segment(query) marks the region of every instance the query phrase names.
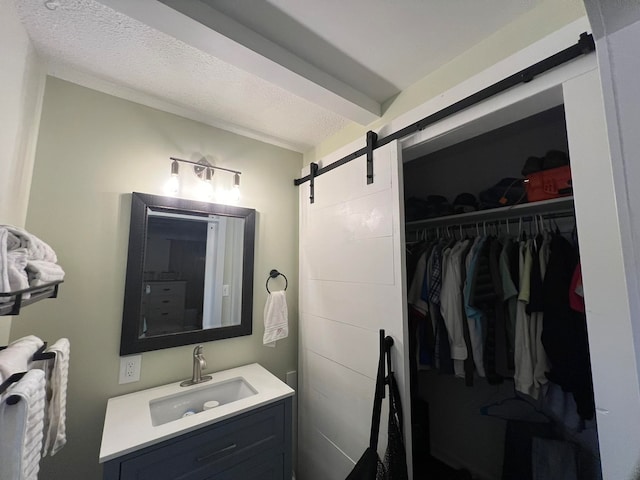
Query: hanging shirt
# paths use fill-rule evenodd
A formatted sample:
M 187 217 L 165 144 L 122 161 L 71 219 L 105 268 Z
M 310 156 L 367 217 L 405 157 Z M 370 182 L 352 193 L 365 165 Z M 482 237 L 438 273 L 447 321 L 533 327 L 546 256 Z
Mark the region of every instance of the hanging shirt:
M 476 237 L 472 246 L 468 253 L 465 261 L 466 275 L 463 291 L 463 302 L 468 325 L 472 354 L 477 373 L 482 377 L 486 376 L 484 365 L 484 342 L 483 321 L 484 317 L 483 312 L 471 306 L 469 302 L 470 298 L 472 275 L 474 274 L 477 257 L 478 248 L 482 246 L 484 241 L 486 241 L 486 237 Z
M 465 318 L 462 308 L 461 291 L 461 263 L 460 256 L 465 250 L 470 240 L 466 240 L 456 243 L 452 249 L 447 249 L 443 255 L 443 264 L 445 267 L 441 292 L 441 311 L 448 333 L 451 351 L 451 357 L 455 360 L 465 360 L 468 354 L 463 331 L 463 322 Z
M 516 315 L 517 309 L 517 300 L 518 292 L 511 276 L 511 270 L 510 259 L 512 250 L 517 250 L 516 244 L 511 240 L 506 240 L 499 257 L 500 273 L 502 282 L 503 298 L 507 312 L 505 324 L 508 342 L 508 365 L 510 370 L 515 369 L 514 360 Z
M 436 245 L 433 250 L 432 257 L 431 274 L 429 282 L 429 291 L 428 293 L 430 302 L 439 305 L 440 303 L 440 293 L 442 281 L 442 245 Z
M 418 310 L 421 314 L 426 315 L 428 308 L 428 304 L 421 298 L 422 286 L 427 266 L 427 257 L 426 252 L 423 252 L 418 261 L 411 285 L 407 296 L 408 298 L 408 303 Z
M 530 240 L 520 242 L 519 249 L 519 266 L 520 276 L 519 281 L 520 287 L 518 299 L 516 318 L 515 341 L 514 359 L 515 363 L 515 372 L 514 377 L 515 389 L 520 392 L 533 396 L 535 393 L 534 367 L 535 363 L 534 354 L 531 347 L 532 343 L 530 315 L 527 314 L 526 307 L 529 301 L 530 293 L 530 277 L 533 258 L 530 249 Z

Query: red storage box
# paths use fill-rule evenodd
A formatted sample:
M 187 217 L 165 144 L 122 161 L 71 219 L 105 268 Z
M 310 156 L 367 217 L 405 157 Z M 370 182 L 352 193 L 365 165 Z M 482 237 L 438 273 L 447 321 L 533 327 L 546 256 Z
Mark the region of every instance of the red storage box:
M 564 166 L 562 167 L 545 170 L 526 176 L 525 187 L 528 201 L 533 202 L 557 198 L 563 196 L 572 195 L 573 192 L 570 166 Z

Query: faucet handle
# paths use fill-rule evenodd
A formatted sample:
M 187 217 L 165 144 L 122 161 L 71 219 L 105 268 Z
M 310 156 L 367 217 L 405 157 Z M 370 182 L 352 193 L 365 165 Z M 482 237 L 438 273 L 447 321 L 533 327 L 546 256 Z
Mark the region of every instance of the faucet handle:
M 193 355 L 195 356 L 202 355 L 203 345 L 198 345 L 194 348 Z

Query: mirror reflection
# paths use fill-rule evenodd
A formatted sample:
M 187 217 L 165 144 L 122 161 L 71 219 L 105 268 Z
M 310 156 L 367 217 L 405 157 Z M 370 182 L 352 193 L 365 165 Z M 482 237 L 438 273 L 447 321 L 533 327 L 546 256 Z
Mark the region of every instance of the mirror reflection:
M 137 193 L 132 194 L 131 224 L 120 355 L 251 334 L 252 328 L 253 256 L 255 229 L 255 210 L 246 208 Z
M 245 219 L 213 215 L 201 217 L 149 210 L 143 275 L 144 281 L 139 336 L 144 337 L 187 331 L 215 328 L 240 324 L 242 273 L 242 239 Z

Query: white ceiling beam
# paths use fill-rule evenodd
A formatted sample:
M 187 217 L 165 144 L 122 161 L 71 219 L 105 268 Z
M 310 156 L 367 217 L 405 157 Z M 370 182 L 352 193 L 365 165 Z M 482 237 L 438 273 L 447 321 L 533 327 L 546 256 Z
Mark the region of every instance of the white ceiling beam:
M 181 13 L 157 0 L 98 0 L 109 7 L 232 65 L 242 69 L 302 98 L 362 125 L 367 125 L 381 117 L 381 105 L 363 93 L 319 69 L 285 49 L 198 0 L 164 0 L 169 4 L 180 9 Z

